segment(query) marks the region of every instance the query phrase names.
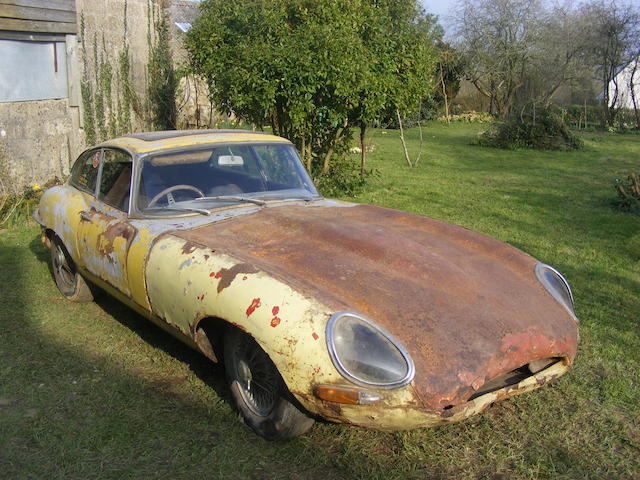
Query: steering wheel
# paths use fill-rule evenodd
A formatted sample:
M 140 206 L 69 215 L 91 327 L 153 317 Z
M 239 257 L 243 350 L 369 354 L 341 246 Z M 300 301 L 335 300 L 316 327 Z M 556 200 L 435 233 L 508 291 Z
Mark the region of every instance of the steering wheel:
M 196 193 L 201 197 L 205 196 L 201 190 L 196 187 L 189 185 L 182 184 L 180 185 L 176 185 L 166 188 L 152 198 L 150 202 L 148 203 L 147 208 L 154 206 L 158 201 L 161 198 L 177 190 L 187 190 L 192 191 Z

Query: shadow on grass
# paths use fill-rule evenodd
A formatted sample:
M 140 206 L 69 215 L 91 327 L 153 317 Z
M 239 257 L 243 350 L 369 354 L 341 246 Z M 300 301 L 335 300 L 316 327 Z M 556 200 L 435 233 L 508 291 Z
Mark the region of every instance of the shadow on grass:
M 218 395 L 231 404 L 231 396 L 225 380 L 225 373 L 222 364 L 212 362 L 202 355 L 184 344 L 131 309 L 94 285 L 90 285 L 94 296 L 94 303 L 99 307 L 110 317 L 117 321 L 147 343 L 189 366 L 190 370 L 199 378 L 213 388 Z M 46 264 L 52 276 L 52 270 L 49 253 L 42 245 L 39 238 L 35 238 L 29 245 L 30 249 L 39 261 Z
M 0 238 L 0 282 L 5 286 L 0 304 L 3 333 L 0 345 L 0 468 L 2 478 L 303 478 L 322 479 L 348 476 L 320 446 L 304 436 L 285 443 L 264 441 L 236 419 L 228 404 L 230 398 L 222 369 L 103 292 L 94 304 L 74 304 L 61 299 L 50 275 L 49 256 L 37 237 L 31 237 L 25 246 L 12 246 Z M 143 350 L 157 350 L 188 367 L 206 386 L 200 387 L 197 381 L 183 379 L 176 389 L 162 383 L 165 377 L 181 369 L 170 359 L 150 370 L 151 377 L 135 373 L 137 366 L 118 363 L 136 355 L 129 352 L 138 343 L 102 318 L 112 318 L 148 345 Z M 124 352 L 116 351 L 121 345 L 126 347 Z

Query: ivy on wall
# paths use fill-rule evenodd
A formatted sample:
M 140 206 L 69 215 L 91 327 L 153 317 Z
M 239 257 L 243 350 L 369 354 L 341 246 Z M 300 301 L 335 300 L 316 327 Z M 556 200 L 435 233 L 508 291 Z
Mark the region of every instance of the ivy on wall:
M 80 31 L 80 39 L 83 61 L 81 87 L 85 140 L 88 145 L 131 131 L 133 122 L 132 113 L 134 113 L 136 126 L 146 129 L 176 129 L 177 110 L 175 98 L 179 79 L 173 64 L 170 43 L 170 23 L 167 11 L 168 3 L 164 0 L 147 0 L 147 18 L 148 22 L 147 43 L 149 53 L 146 68 L 147 77 L 146 88 L 141 101 L 132 84 L 132 57 L 128 39 L 127 16 L 128 4 L 125 0 L 123 16 L 123 36 L 122 49 L 115 56 L 113 51 L 108 51 L 104 35 L 100 40 L 95 32 L 90 40 L 86 32 L 84 12 L 81 12 Z M 114 62 L 116 66 L 114 75 Z
M 81 96 L 83 108 L 83 119 L 86 144 L 91 145 L 96 143 L 96 138 L 94 114 L 93 92 L 88 63 L 87 56 L 84 13 L 81 11 L 80 22 L 80 41 L 83 54 L 83 65 L 81 85 Z
M 147 91 L 150 123 L 154 129 L 162 130 L 175 129 L 177 113 L 175 97 L 178 83 L 178 79 L 174 68 L 170 45 L 169 21 L 165 3 L 161 2 L 157 10 L 154 3 L 148 0 L 148 7 L 151 13 L 148 25 L 148 33 L 147 38 L 149 49 Z
M 117 65 L 117 71 L 115 76 L 111 58 L 115 58 L 109 51 L 108 53 L 104 34 L 99 42 L 97 33 L 93 34 L 91 50 L 89 53 L 89 41 L 87 37 L 84 12 L 80 15 L 80 40 L 82 51 L 82 70 L 81 91 L 85 139 L 87 145 L 92 145 L 102 140 L 129 132 L 132 126 L 131 112 L 135 105 L 135 91 L 132 84 L 131 71 L 131 57 L 127 37 L 127 0 L 124 4 L 123 27 L 123 48 L 115 57 Z

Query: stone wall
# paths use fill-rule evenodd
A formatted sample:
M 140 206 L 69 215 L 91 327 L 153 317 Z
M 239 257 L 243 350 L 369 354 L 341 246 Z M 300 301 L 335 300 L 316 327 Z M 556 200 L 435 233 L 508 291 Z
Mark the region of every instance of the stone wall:
M 7 178 L 2 178 L 5 188 L 11 193 L 16 193 L 24 187 L 35 183 L 43 184 L 55 177 L 60 178 L 68 174 L 70 161 L 82 147 L 78 142 L 79 126 L 71 113 L 73 109 L 68 107 L 68 99 L 0 103 L 0 141 L 3 145 L 6 165 L 1 166 L 6 169 Z
M 162 8 L 169 7 L 174 64 L 178 67 L 187 62 L 187 55 L 181 45 L 182 37 L 173 21 L 192 21 L 197 15 L 197 4 L 178 0 L 76 0 L 78 36 L 67 36 L 67 52 L 74 52 L 73 60 L 68 67 L 68 76 L 73 94 L 67 99 L 0 103 L 0 151 L 6 151 L 5 159 L 0 158 L 0 171 L 8 171 L 8 178 L 2 178 L 2 183 L 16 189 L 36 183 L 43 185 L 54 177 L 63 178 L 68 174 L 70 165 L 87 146 L 88 122 L 93 126 L 96 142 L 131 131 L 148 130 L 149 126 L 146 119 L 147 73 L 150 43 L 155 40 L 154 22 Z M 182 78 L 177 94 L 178 128 L 198 128 L 214 126 L 223 118 L 211 111 L 205 83 L 192 77 Z M 128 45 L 130 68 L 129 84 L 133 95 L 126 102 L 123 97 L 124 82 L 119 74 L 120 56 L 125 49 Z M 90 102 L 83 98 L 80 92 L 83 81 L 91 90 Z M 105 89 L 105 68 L 111 72 L 110 88 Z M 99 115 L 99 102 L 103 113 Z
M 94 93 L 100 81 L 97 74 L 95 53 L 110 63 L 113 70 L 112 92 L 113 101 L 111 106 L 105 106 L 105 113 L 108 117 L 110 110 L 118 108 L 118 92 L 122 87 L 117 76 L 118 58 L 126 42 L 129 46 L 131 69 L 131 83 L 138 99 L 144 99 L 146 88 L 146 68 L 148 57 L 149 12 L 152 4 L 149 0 L 77 0 L 76 7 L 79 29 L 82 20 L 84 27 L 84 50 L 79 36 L 67 36 L 67 50 L 76 49 L 75 65 L 68 65 L 68 75 L 71 86 L 78 91 L 77 98 L 0 103 L 0 140 L 5 159 L 1 158 L 4 184 L 11 190 L 18 190 L 33 183 L 43 184 L 55 177 L 64 178 L 69 172 L 69 166 L 86 147 L 86 133 L 84 127 L 84 107 L 79 91 L 85 68 Z M 144 121 L 131 110 L 131 130 L 144 129 Z M 124 12 L 127 8 L 126 26 Z M 104 139 L 99 136 L 96 141 Z

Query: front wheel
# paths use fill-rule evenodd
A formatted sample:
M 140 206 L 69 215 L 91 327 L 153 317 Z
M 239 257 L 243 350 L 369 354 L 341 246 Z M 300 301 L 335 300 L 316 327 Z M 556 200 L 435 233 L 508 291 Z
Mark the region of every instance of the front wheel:
M 57 286 L 62 295 L 70 301 L 79 302 L 89 302 L 93 300 L 92 292 L 82 276 L 79 274 L 73 261 L 70 257 L 60 239 L 53 235 L 50 244 L 51 261 L 54 279 Z
M 302 434 L 310 429 L 315 421 L 294 405 L 294 400 L 274 364 L 253 338 L 236 329 L 229 329 L 225 335 L 224 348 L 224 357 L 226 374 L 235 403 L 244 422 L 258 434 L 269 440 L 278 440 L 291 438 Z

